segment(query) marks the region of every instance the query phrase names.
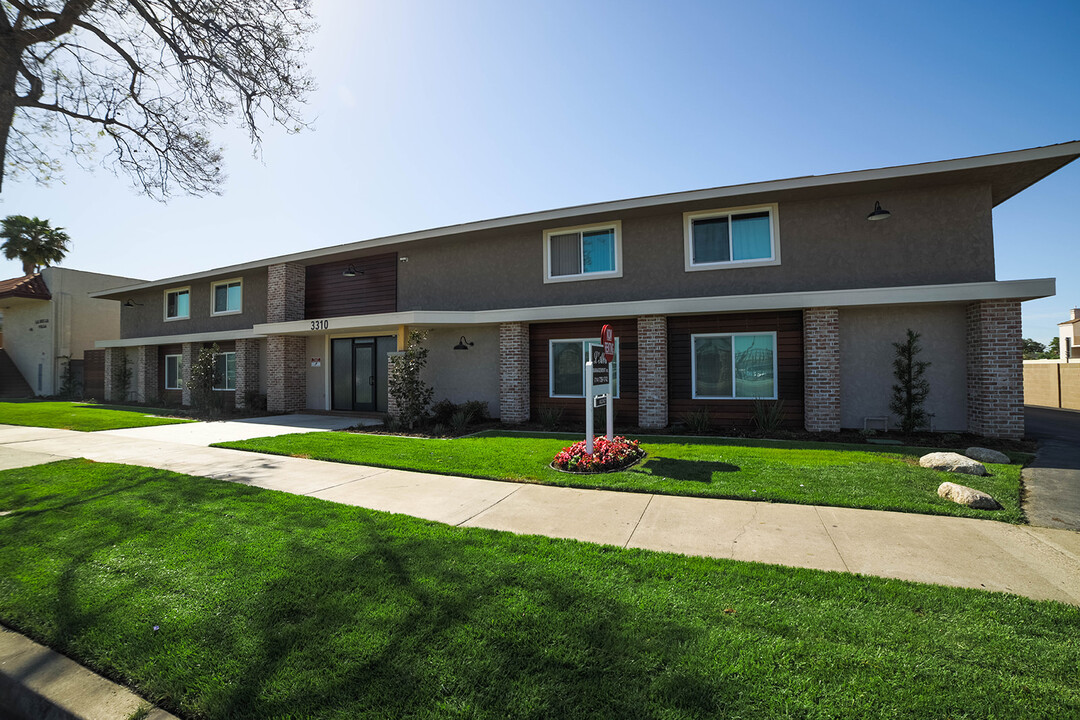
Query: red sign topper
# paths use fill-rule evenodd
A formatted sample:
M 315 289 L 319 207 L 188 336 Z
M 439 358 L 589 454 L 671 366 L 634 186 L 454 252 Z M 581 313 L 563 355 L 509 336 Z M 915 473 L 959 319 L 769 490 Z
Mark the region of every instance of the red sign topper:
M 603 349 L 605 358 L 608 363 L 613 361 L 615 354 L 615 343 L 614 332 L 610 325 L 605 324 L 602 328 L 601 333 L 601 342 Z

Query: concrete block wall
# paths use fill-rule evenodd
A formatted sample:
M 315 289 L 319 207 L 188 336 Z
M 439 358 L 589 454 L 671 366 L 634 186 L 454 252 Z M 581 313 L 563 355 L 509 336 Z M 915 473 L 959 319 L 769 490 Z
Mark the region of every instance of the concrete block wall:
M 988 437 L 1014 439 L 1023 437 L 1024 431 L 1022 339 L 1020 301 L 1015 299 L 975 301 L 967 306 L 967 358 L 968 428 L 970 432 Z
M 804 427 L 811 432 L 838 432 L 841 426 L 840 399 L 840 348 L 839 313 L 837 308 L 808 308 L 803 311 L 804 355 Z
M 654 429 L 662 428 L 668 426 L 668 360 L 667 321 L 666 316 L 641 316 L 637 320 L 638 356 L 638 423 L 640 427 Z
M 523 322 L 501 323 L 499 330 L 499 377 L 500 381 L 499 390 L 500 420 L 505 423 L 516 423 L 527 422 L 530 418 L 530 388 L 529 325 Z

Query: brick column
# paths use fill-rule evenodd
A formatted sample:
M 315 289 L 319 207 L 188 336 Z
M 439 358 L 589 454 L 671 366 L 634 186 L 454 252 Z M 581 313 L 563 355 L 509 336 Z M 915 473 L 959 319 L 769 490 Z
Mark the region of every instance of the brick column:
M 642 316 L 637 319 L 639 397 L 638 424 L 641 428 L 658 429 L 668 426 L 668 374 L 667 325 L 665 316 Z
M 158 380 L 158 346 L 140 346 L 136 349 L 136 358 L 133 370 L 136 397 L 143 402 L 148 402 L 152 399 L 157 399 L 159 394 Z
M 306 271 L 303 265 L 284 263 L 268 266 L 267 315 L 267 323 L 284 322 L 304 319 L 304 314 L 306 279 Z
M 500 344 L 500 420 L 505 423 L 516 423 L 527 422 L 530 418 L 529 377 L 530 373 L 529 352 L 529 327 L 526 322 L 501 323 L 499 330 Z
M 840 346 L 838 308 L 808 308 L 803 310 L 804 358 L 804 422 L 806 430 L 812 432 L 834 432 L 840 430 Z
M 392 393 L 388 386 L 387 403 L 387 414 L 396 418 L 399 412 L 399 408 L 397 396 Z M 404 356 L 404 352 L 399 351 L 387 353 L 387 366 L 386 370 L 388 379 L 392 376 L 393 366 L 393 358 Z
M 269 412 L 282 413 L 295 412 L 306 408 L 306 356 L 307 338 L 302 336 L 290 336 L 272 335 L 267 338 L 267 365 L 268 381 L 267 408 Z
M 1014 299 L 974 301 L 967 306 L 967 409 L 968 431 L 988 437 L 1018 439 L 1024 435 L 1022 338 L 1020 301 Z
M 194 343 L 183 343 L 181 354 L 181 380 L 182 396 L 181 403 L 185 406 L 190 406 L 192 402 L 191 389 L 191 372 L 200 348 Z
M 256 394 L 259 390 L 259 370 L 258 339 L 237 339 L 235 348 L 236 356 L 236 365 L 235 404 L 238 409 L 246 409 L 248 394 Z
M 127 400 L 124 396 L 121 388 L 115 387 L 114 376 L 117 370 L 124 361 L 126 353 L 126 348 L 113 348 L 106 348 L 105 353 L 105 381 L 104 400 L 113 402 Z

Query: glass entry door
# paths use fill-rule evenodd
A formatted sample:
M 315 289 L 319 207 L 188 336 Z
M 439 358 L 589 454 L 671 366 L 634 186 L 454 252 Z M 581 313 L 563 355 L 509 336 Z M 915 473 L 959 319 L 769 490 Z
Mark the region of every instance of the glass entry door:
M 372 411 L 385 412 L 387 408 L 387 353 L 396 350 L 396 337 L 367 337 L 363 338 L 332 338 L 331 357 L 332 409 L 348 411 Z

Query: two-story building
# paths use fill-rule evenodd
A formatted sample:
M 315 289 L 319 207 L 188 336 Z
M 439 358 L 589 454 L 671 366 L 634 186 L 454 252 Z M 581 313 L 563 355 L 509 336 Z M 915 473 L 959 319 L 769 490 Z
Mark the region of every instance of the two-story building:
M 921 334 L 931 390 L 927 405 L 936 429 L 1017 438 L 1024 432 L 1020 302 L 1054 294 L 1054 279 L 996 281 L 992 208 L 1080 156 L 1080 142 L 956 160 L 740 185 L 565 208 L 351 243 L 122 287 L 97 294 L 122 303 L 121 340 L 105 342 L 107 366 L 126 353 L 134 363 L 139 394 L 189 400 L 183 379 L 198 349 L 211 342 L 220 346 L 221 389 L 242 406 L 263 391 L 270 410 L 386 411 L 388 354 L 402 349 L 410 327 L 425 329 L 430 350 L 428 378 L 440 399 L 487 401 L 492 414 L 506 422 L 525 422 L 546 406 L 582 414 L 586 346 L 608 322 L 618 335 L 615 412 L 619 422 L 657 429 L 691 411 L 706 409 L 719 427 L 749 423 L 756 400 L 782 400 L 786 425 L 820 431 L 863 426 L 867 418 L 888 416 L 894 348 L 910 327 Z

